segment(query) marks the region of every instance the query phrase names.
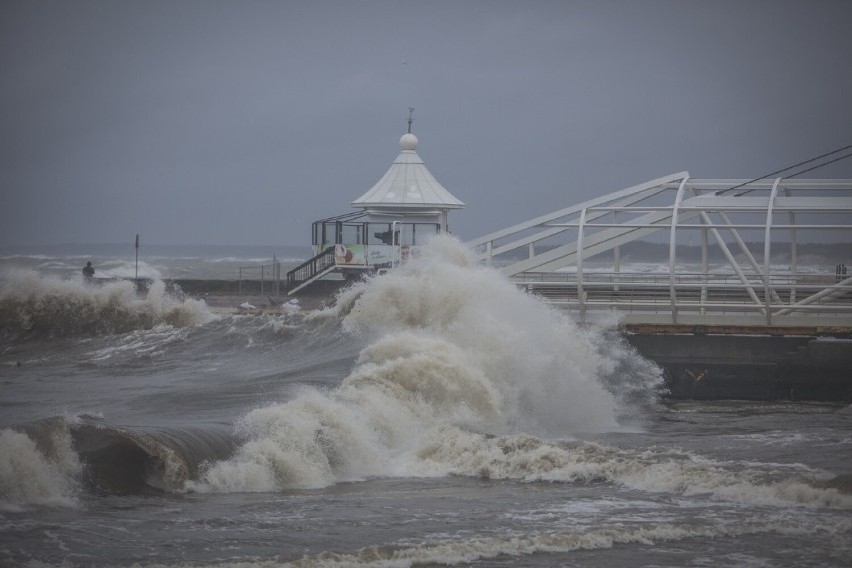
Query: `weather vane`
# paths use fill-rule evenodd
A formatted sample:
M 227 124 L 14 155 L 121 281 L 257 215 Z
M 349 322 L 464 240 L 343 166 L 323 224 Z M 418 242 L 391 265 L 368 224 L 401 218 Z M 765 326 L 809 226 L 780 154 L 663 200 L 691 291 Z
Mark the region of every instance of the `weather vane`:
M 409 107 L 408 124 L 408 133 L 411 133 L 413 118 L 414 107 Z

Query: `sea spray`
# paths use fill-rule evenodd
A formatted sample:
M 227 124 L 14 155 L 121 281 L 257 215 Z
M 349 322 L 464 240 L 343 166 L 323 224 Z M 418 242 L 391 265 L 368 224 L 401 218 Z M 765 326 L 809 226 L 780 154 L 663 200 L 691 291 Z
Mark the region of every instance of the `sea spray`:
M 97 285 L 88 285 L 78 280 L 63 280 L 39 275 L 31 270 L 7 270 L 0 277 L 0 331 L 7 333 L 23 333 L 40 336 L 64 336 L 91 333 L 116 333 L 139 329 L 147 329 L 161 323 L 182 326 L 211 321 L 215 316 L 202 301 L 184 298 L 168 291 L 164 282 L 158 280 L 151 285 L 144 296 L 138 296 L 132 281 L 111 281 Z
M 322 487 L 341 481 L 381 475 L 406 474 L 401 456 L 417 446 L 417 438 L 434 424 L 446 421 L 480 424 L 499 415 L 499 398 L 478 370 L 466 363 L 466 355 L 452 344 L 403 332 L 396 336 L 382 338 L 361 352 L 355 369 L 338 388 L 325 392 L 305 387 L 293 401 L 253 410 L 238 423 L 238 433 L 246 440 L 232 459 L 211 465 L 204 474 L 202 483 L 190 483 L 187 488 L 201 491 L 218 490 L 266 491 L 286 487 Z
M 452 238 L 436 238 L 416 262 L 354 287 L 345 293 L 358 296 L 343 319 L 344 327 L 354 332 L 393 334 L 403 329 L 436 335 L 462 349 L 473 363 L 488 379 L 502 397 L 501 413 L 508 429 L 561 437 L 580 432 L 598 432 L 616 428 L 617 400 L 602 384 L 602 375 L 608 368 L 607 356 L 595 343 L 593 334 L 579 330 L 571 319 L 532 296 L 524 293 L 495 271 L 475 265 L 464 247 Z
M 334 306 L 308 319 L 339 319 L 344 330 L 366 342 L 350 374 L 335 388 L 323 391 L 306 387 L 288 402 L 266 406 L 249 413 L 237 424 L 242 443 L 231 459 L 210 463 L 186 489 L 201 491 L 266 491 L 292 487 L 317 487 L 374 476 L 428 477 L 454 475 L 512 480 L 575 483 L 609 483 L 641 491 L 677 493 L 759 505 L 852 508 L 852 498 L 834 488 L 823 487 L 820 473 L 745 469 L 684 451 L 653 448 L 641 450 L 621 449 L 579 439 L 585 434 L 619 429 L 618 418 L 631 400 L 652 400 L 660 381 L 659 371 L 611 334 L 579 327 L 532 296 L 523 293 L 494 271 L 474 265 L 461 245 L 449 239 L 436 239 L 416 261 L 344 289 Z M 628 394 L 618 396 L 620 386 Z
M 68 428 L 53 429 L 52 435 L 39 445 L 26 434 L 12 429 L 0 429 L 0 511 L 19 511 L 29 506 L 75 506 L 77 502 L 77 492 L 82 466 L 73 449 L 71 437 Z
M 305 388 L 294 400 L 252 411 L 239 422 L 238 431 L 245 442 L 230 460 L 209 465 L 199 481 L 188 485 L 193 490 L 269 490 L 284 487 L 313 487 L 375 475 L 418 475 L 422 470 L 417 451 L 435 433 L 450 425 L 495 436 L 521 432 L 562 439 L 582 432 L 599 432 L 618 428 L 619 400 L 602 385 L 601 374 L 609 368 L 591 334 L 580 331 L 571 320 L 518 289 L 493 270 L 476 266 L 463 246 L 451 238 L 435 238 L 418 259 L 388 273 L 354 285 L 339 296 L 335 306 L 314 318 L 340 318 L 347 333 L 363 336 L 370 344 L 362 351 L 351 374 L 335 389 L 325 392 Z

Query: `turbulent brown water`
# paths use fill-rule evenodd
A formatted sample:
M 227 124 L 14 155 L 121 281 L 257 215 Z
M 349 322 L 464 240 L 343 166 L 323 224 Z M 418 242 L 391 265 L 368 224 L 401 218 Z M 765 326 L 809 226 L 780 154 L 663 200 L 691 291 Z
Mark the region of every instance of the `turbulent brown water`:
M 216 316 L 202 302 L 176 298 L 157 285 L 142 299 L 124 282 L 92 287 L 31 272 L 6 271 L 0 289 L 0 563 L 16 565 L 125 566 L 317 566 L 512 565 L 847 566 L 852 546 L 852 415 L 848 406 L 807 404 L 662 403 L 660 373 L 611 332 L 576 327 L 570 319 L 518 291 L 492 270 L 474 266 L 459 243 L 438 238 L 421 259 L 343 291 L 333 308 L 318 312 L 259 316 Z

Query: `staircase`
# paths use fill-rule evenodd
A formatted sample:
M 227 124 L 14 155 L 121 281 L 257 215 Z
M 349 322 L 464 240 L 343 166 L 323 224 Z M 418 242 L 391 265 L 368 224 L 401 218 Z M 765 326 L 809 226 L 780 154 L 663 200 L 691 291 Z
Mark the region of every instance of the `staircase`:
M 286 274 L 285 285 L 285 290 L 289 296 L 316 280 L 335 269 L 336 265 L 334 255 L 334 247 L 330 246 L 315 256 L 290 271 Z

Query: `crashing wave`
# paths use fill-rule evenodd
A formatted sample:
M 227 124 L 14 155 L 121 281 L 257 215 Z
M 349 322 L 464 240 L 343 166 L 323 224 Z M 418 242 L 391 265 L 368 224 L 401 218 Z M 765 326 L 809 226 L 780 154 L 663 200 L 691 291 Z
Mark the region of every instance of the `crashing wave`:
M 600 377 L 607 367 L 597 345 L 570 320 L 517 288 L 493 271 L 473 265 L 467 250 L 456 240 L 436 238 L 419 259 L 384 275 L 356 284 L 339 295 L 335 307 L 315 317 L 340 319 L 347 333 L 372 338 L 372 344 L 363 350 L 354 370 L 338 388 L 326 393 L 307 389 L 295 400 L 252 411 L 238 424 L 245 443 L 232 459 L 211 466 L 193 490 L 270 490 L 275 488 L 325 486 L 345 479 L 407 471 L 401 457 L 419 446 L 419 437 L 441 424 L 462 424 L 478 431 L 494 433 L 524 431 L 553 436 L 618 429 L 619 398 L 605 388 Z
M 76 334 L 118 333 L 139 329 L 148 329 L 159 324 L 182 326 L 208 322 L 216 318 L 203 301 L 184 298 L 180 294 L 168 291 L 165 282 L 155 281 L 144 296 L 137 295 L 133 282 L 116 280 L 99 285 L 87 285 L 81 281 L 65 280 L 41 276 L 32 271 L 6 271 L 0 278 L 0 330 L 13 333 L 20 332 L 38 336 L 64 336 Z
M 622 449 L 573 440 L 585 434 L 618 430 L 626 408 L 653 400 L 662 381 L 658 369 L 610 334 L 579 327 L 567 317 L 514 286 L 494 271 L 474 265 L 463 246 L 450 239 L 437 239 L 416 261 L 349 287 L 338 296 L 335 306 L 310 317 L 341 322 L 344 330 L 367 341 L 352 371 L 335 390 L 305 389 L 292 400 L 251 411 L 238 423 L 237 434 L 243 442 L 229 459 L 211 463 L 186 488 L 199 491 L 268 491 L 294 487 L 317 487 L 374 476 L 462 476 L 574 483 L 603 482 L 650 492 L 663 491 L 757 504 L 852 508 L 852 498 L 832 487 L 819 486 L 824 480 L 810 471 L 791 479 L 786 470 L 775 475 L 749 473 L 682 452 Z

